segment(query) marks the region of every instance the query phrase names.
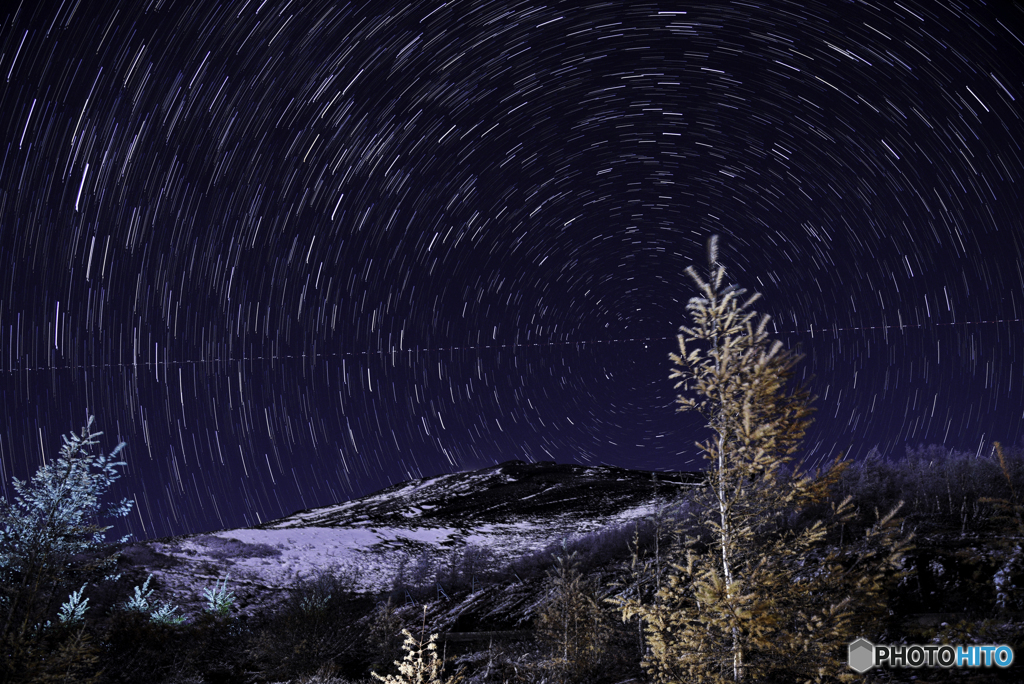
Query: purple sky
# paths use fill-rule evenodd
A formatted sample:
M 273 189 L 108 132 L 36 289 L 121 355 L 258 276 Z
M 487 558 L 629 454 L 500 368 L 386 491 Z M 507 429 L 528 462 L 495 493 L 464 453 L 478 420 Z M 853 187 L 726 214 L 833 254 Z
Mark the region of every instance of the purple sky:
M 708 235 L 722 235 L 722 258 L 736 282 L 761 292 L 783 340 L 804 350 L 820 412 L 806 449 L 812 459 L 932 443 L 973 450 L 996 439 L 1015 444 L 1022 439 L 1024 204 L 1024 12 L 1009 3 L 901 1 L 519 3 L 260 0 L 241 2 L 25 0 L 0 18 L 0 480 L 9 496 L 11 476 L 29 476 L 91 412 L 111 448 L 124 439 L 129 466 L 115 493 L 138 498 L 127 527 L 140 538 L 245 526 L 377 490 L 396 481 L 519 458 L 658 469 L 696 469 L 699 421 L 675 413 L 667 358 L 693 288 L 682 269 L 702 260 Z

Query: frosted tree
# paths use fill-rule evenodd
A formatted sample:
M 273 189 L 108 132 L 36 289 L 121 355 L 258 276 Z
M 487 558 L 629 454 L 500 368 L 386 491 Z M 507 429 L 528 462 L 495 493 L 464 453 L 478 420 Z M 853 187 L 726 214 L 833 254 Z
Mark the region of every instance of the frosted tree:
M 854 544 L 830 544 L 829 534 L 853 518 L 851 500 L 830 503 L 830 494 L 845 465 L 838 460 L 825 472 L 809 473 L 793 460 L 810 421 L 812 397 L 805 386 L 792 386 L 794 370 L 801 357 L 768 338 L 768 319 L 751 308 L 760 296 L 725 283 L 725 270 L 718 261 L 716 237 L 709 242 L 709 269 L 705 278 L 690 267 L 686 270 L 701 292 L 686 305 L 692 325 L 680 328 L 679 353 L 670 355 L 681 411 L 695 411 L 703 417 L 713 436 L 697 445 L 709 463 L 707 485 L 700 492 L 696 516 L 701 535 L 687 538 L 676 551 L 677 559 L 654 604 L 629 599 L 624 605 L 624 618 L 642 617 L 649 647 L 644 665 L 657 682 L 762 681 L 780 677 L 789 681 L 823 681 L 844 676 L 842 650 L 880 605 L 888 578 L 898 572 L 909 539 L 897 539 L 891 512 Z M 798 523 L 800 513 L 817 509 L 821 515 L 811 523 Z
M 63 444 L 56 460 L 40 467 L 30 481 L 13 479 L 13 502 L 0 501 L 0 646 L 5 654 L 2 667 L 8 674 L 28 659 L 34 644 L 38 643 L 45 618 L 60 599 L 67 586 L 74 556 L 102 547 L 108 526 L 98 525 L 103 498 L 112 484 L 119 476 L 118 468 L 127 464 L 116 459 L 125 445 L 121 443 L 109 454 L 91 453 L 101 432 L 90 432 L 94 419 L 91 415 L 81 433 L 62 436 Z M 105 511 L 110 518 L 124 517 L 131 511 L 132 500 L 125 499 Z

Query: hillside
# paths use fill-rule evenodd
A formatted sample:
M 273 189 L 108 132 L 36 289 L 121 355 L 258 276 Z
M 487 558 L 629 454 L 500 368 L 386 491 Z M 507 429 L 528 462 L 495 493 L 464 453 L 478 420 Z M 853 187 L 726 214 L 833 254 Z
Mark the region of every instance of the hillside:
M 189 609 L 201 608 L 197 588 L 230 574 L 230 584 L 245 612 L 278 600 L 297 580 L 328 571 L 350 578 L 352 592 L 386 593 L 399 584 L 426 580 L 424 567 L 445 566 L 472 557 L 478 573 L 494 572 L 560 541 L 570 542 L 597 530 L 628 525 L 652 516 L 659 507 L 677 499 L 702 479 L 699 473 L 655 473 L 617 468 L 511 461 L 487 469 L 414 480 L 392 486 L 373 495 L 327 507 L 301 511 L 260 526 L 154 540 L 129 545 L 121 552 L 136 571 L 152 572 L 166 599 Z M 404 576 L 418 570 L 422 577 Z
M 582 580 L 604 597 L 637 590 L 650 599 L 668 564 L 664 555 L 676 529 L 686 524 L 701 473 L 654 473 L 613 468 L 510 461 L 487 469 L 408 481 L 359 499 L 296 513 L 258 526 L 140 542 L 121 547 L 118 570 L 123 576 L 107 594 L 94 593 L 94 629 L 103 646 L 104 681 L 191 684 L 206 682 L 337 684 L 366 681 L 370 671 L 385 672 L 401 656 L 399 630 L 441 634 L 441 649 L 466 669 L 468 684 L 544 682 L 551 657 L 537 631 L 538 616 L 551 592 L 550 578 L 556 556 L 574 556 Z M 1017 533 L 987 497 L 1008 499 L 1024 489 L 1024 450 L 1010 450 L 1006 471 L 991 457 L 930 447 L 913 450 L 896 462 L 873 456 L 848 467 L 834 496 L 852 496 L 862 515 L 845 533 L 854 536 L 902 499 L 902 527 L 916 535 L 914 548 L 905 558 L 906 575 L 889 593 L 887 623 L 878 643 L 1020 643 L 1023 564 Z M 588 681 L 604 684 L 644 680 L 639 664 L 644 644 L 635 621 L 625 625 L 613 605 L 603 603 L 606 642 Z M 118 608 L 151 573 L 152 607 L 169 601 L 187 621 L 179 626 L 153 624 L 144 613 L 126 613 Z M 1011 670 L 961 673 L 932 670 L 921 681 L 1019 681 L 1019 666 Z M 236 600 L 227 614 L 217 618 L 205 611 L 204 592 L 225 581 Z M 880 681 L 903 682 L 922 673 L 910 670 L 886 675 Z M 812 522 L 819 513 L 810 511 L 793 519 L 795 526 Z

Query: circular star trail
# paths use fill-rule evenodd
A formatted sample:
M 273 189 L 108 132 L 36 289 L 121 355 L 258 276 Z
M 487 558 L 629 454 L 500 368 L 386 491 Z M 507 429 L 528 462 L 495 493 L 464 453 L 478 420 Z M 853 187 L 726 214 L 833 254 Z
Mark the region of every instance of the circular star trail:
M 811 460 L 878 447 L 894 456 L 921 442 L 971 450 L 1022 439 L 1024 128 L 1024 14 L 1019 6 L 954 0 L 659 3 L 352 2 L 257 0 L 242 2 L 24 0 L 0 23 L 0 397 L 0 476 L 9 497 L 11 476 L 28 477 L 91 412 L 109 447 L 124 439 L 128 466 L 116 492 L 139 502 L 125 529 L 143 538 L 248 525 L 366 493 L 400 480 L 523 458 L 670 470 L 699 468 L 700 423 L 675 412 L 667 358 L 694 287 L 682 271 L 703 261 L 707 237 L 720 233 L 730 279 L 760 293 L 780 339 L 807 354 L 802 367 L 819 397 L 817 421 L 806 446 Z

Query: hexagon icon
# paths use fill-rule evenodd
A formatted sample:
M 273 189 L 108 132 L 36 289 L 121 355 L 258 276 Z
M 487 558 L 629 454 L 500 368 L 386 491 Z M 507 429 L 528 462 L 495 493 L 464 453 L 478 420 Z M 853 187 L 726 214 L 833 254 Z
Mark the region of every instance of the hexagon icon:
M 863 638 L 860 638 L 849 644 L 848 661 L 850 668 L 859 673 L 865 672 L 873 667 L 874 663 L 874 645 L 870 642 Z

